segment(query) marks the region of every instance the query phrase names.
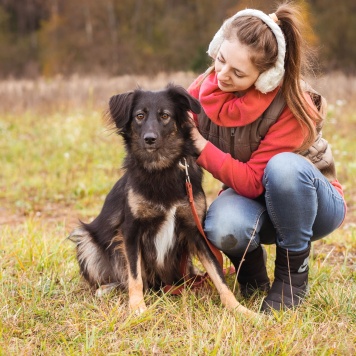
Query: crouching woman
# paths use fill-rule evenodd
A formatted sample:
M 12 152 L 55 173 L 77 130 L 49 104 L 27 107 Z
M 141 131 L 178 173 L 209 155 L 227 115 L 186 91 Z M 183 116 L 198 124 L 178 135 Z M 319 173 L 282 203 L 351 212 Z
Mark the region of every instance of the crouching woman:
M 204 111 L 194 117 L 197 127 L 192 131 L 196 147 L 200 154 L 197 162 L 224 184 L 225 188 L 213 202 L 208 210 L 204 228 L 208 238 L 214 245 L 225 253 L 239 271 L 238 280 L 242 294 L 247 298 L 257 291 L 268 292 L 261 306 L 263 312 L 296 307 L 302 302 L 306 295 L 308 279 L 308 265 L 311 243 L 329 234 L 340 226 L 345 217 L 346 209 L 342 188 L 335 175 L 333 159 L 328 143 L 321 135 L 324 99 L 303 83 L 301 73 L 305 66 L 300 22 L 297 8 L 291 4 L 280 4 L 274 14 L 268 15 L 258 10 L 243 10 L 226 20 L 211 42 L 207 53 L 214 59 L 213 66 L 195 80 L 188 89 L 191 95 L 199 99 Z M 272 287 L 266 270 L 266 258 L 263 244 L 276 244 L 276 259 Z

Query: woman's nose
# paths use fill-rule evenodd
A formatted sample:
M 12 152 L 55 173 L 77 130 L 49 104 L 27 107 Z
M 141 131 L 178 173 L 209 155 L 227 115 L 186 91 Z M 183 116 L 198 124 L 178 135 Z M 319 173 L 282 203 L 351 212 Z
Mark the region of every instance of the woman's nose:
M 228 69 L 226 65 L 225 65 L 220 68 L 220 69 L 217 73 L 217 79 L 219 80 L 223 80 L 228 78 Z

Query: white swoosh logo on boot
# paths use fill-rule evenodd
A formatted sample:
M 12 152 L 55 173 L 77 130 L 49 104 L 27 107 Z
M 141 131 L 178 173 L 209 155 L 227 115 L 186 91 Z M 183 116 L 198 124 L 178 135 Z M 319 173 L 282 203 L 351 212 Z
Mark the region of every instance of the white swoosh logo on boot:
M 300 273 L 301 273 L 305 272 L 308 267 L 308 265 L 309 257 L 307 257 L 304 261 L 302 265 L 299 268 L 297 272 Z

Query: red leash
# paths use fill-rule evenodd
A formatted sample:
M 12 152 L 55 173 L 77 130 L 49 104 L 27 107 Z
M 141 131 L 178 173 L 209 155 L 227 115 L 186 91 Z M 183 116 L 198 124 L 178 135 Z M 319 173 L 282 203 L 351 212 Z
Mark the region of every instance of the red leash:
M 222 254 L 207 238 L 202 226 L 197 212 L 195 207 L 192 186 L 190 180 L 188 169 L 189 165 L 184 157 L 184 164 L 179 162 L 180 167 L 184 169 L 186 173 L 186 188 L 187 194 L 194 219 L 198 229 L 200 233 L 204 238 L 209 248 L 219 263 L 222 269 L 223 267 L 223 258 Z M 208 277 L 207 272 L 203 276 L 197 275 L 186 281 L 184 281 L 188 283 L 191 281 L 190 287 L 195 289 L 203 286 Z M 177 286 L 167 285 L 163 287 L 164 292 L 172 294 L 177 295 L 181 294 L 184 288 L 184 283 L 183 285 Z M 180 268 L 183 276 L 186 276 L 186 269 L 188 256 L 186 253 L 182 258 Z M 229 273 L 234 272 L 230 270 Z
M 199 218 L 194 204 L 193 192 L 192 191 L 192 186 L 190 182 L 186 182 L 186 188 L 190 204 L 194 219 L 199 231 L 204 238 L 209 248 L 216 258 L 222 268 L 223 266 L 223 257 L 221 252 L 213 245 L 211 243 L 207 238 L 203 229 Z
M 199 231 L 204 238 L 209 248 L 214 255 L 218 261 L 222 269 L 223 265 L 223 257 L 221 252 L 213 245 L 211 243 L 207 238 L 202 226 L 195 207 L 192 186 L 190 180 L 189 174 L 188 170 L 189 166 L 185 158 L 184 157 L 184 161 L 185 165 L 180 162 L 179 161 L 180 166 L 185 169 L 186 177 L 186 189 L 194 219 Z

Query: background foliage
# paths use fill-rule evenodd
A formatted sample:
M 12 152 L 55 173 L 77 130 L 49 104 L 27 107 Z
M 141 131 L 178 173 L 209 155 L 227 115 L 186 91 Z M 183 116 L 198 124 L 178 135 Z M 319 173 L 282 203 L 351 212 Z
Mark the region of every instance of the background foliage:
M 39 75 L 52 76 L 58 73 L 68 75 L 75 73 L 116 75 L 138 73 L 153 74 L 163 71 L 200 71 L 205 69 L 209 60 L 205 52 L 210 40 L 225 18 L 246 7 L 259 8 L 267 13 L 274 12 L 275 2 L 259 0 L 109 0 L 102 1 L 92 0 L 0 0 L 0 76 L 5 77 L 35 77 Z M 356 44 L 356 3 L 352 0 L 337 2 L 330 0 L 310 0 L 308 1 L 296 1 L 303 4 L 305 21 L 315 30 L 315 34 L 310 33 L 306 34 L 319 50 L 319 56 L 322 69 L 339 69 L 349 72 L 355 70 Z

